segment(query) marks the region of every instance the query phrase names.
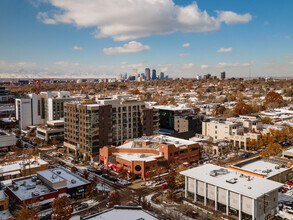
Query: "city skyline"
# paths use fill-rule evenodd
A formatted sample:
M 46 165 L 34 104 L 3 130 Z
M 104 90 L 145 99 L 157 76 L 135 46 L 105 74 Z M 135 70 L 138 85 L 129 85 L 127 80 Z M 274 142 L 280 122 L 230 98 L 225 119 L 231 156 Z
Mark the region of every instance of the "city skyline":
M 9 1 L 5 0 L 0 3 L 0 78 L 27 77 L 56 77 L 112 77 L 126 73 L 131 74 L 133 69 L 137 69 L 138 73 L 144 72 L 145 68 L 156 69 L 158 73 L 163 72 L 171 77 L 179 76 L 190 78 L 210 73 L 219 77 L 221 72 L 226 72 L 227 77 L 249 77 L 270 76 L 289 77 L 293 75 L 293 56 L 292 31 L 289 27 L 293 22 L 293 15 L 289 12 L 293 3 L 289 0 L 280 2 L 272 1 L 234 1 L 230 0 L 220 1 L 175 1 L 169 0 L 121 1 L 87 1 L 43 0 Z

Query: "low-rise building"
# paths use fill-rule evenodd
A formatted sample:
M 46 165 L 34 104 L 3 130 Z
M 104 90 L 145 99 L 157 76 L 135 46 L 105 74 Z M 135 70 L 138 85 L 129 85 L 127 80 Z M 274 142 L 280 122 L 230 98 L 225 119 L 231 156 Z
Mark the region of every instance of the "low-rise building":
M 10 216 L 9 209 L 9 198 L 5 192 L 4 191 L 4 187 L 5 189 L 4 185 L 1 184 L 0 187 L 0 219 L 6 219 L 5 217 L 7 217 L 8 220 L 9 214 Z M 8 217 L 7 215 L 8 213 Z
M 16 135 L 11 133 L 5 132 L 7 131 L 0 130 L 0 150 L 6 150 L 6 151 L 10 149 L 11 146 L 16 144 Z
M 63 142 L 64 138 L 64 119 L 60 119 L 60 120 L 47 121 L 45 125 L 41 125 L 37 127 L 36 132 L 36 137 L 37 137 L 43 140 L 48 143 L 51 143 L 54 138 L 59 142 Z
M 229 215 L 233 214 L 237 216 L 241 219 L 249 218 L 253 219 L 266 219 L 275 215 L 277 211 L 278 199 L 278 190 L 283 186 L 280 183 L 266 179 L 261 178 L 211 164 L 208 164 L 201 166 L 180 172 L 185 176 L 185 197 L 191 202 L 199 202 L 206 206 L 209 205 L 213 206 L 215 210 L 219 210 Z
M 291 165 L 293 165 L 286 162 L 273 159 L 266 158 L 260 157 L 259 156 L 246 160 L 242 161 L 229 167 L 229 169 L 233 169 L 233 170 L 245 173 L 262 178 L 264 178 L 282 183 L 286 181 L 291 179 L 293 176 Z
M 7 180 L 16 178 L 30 175 L 35 174 L 39 171 L 48 169 L 48 163 L 45 161 L 37 157 L 32 157 L 31 159 L 17 160 L 2 163 L 0 166 L 0 180 Z
M 100 161 L 104 163 L 104 166 L 113 168 L 118 170 L 125 169 L 131 173 L 135 175 L 140 177 L 145 180 L 149 171 L 153 171 L 159 167 L 165 167 L 172 163 L 176 161 L 189 162 L 198 161 L 200 156 L 200 149 L 199 144 L 194 142 L 168 136 L 162 135 L 158 135 L 156 136 L 144 137 L 126 141 L 124 144 L 117 147 L 113 146 L 106 146 L 100 149 Z

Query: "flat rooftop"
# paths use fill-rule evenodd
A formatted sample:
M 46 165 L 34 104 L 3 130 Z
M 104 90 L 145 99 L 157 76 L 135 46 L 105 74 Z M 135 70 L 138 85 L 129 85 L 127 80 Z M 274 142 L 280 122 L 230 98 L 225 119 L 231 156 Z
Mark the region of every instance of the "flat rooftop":
M 256 199 L 263 196 L 264 194 L 280 188 L 283 184 L 277 182 L 262 178 L 241 173 L 242 172 L 235 171 L 225 168 L 211 164 L 207 164 L 202 166 L 201 166 L 180 172 L 180 174 L 214 185 L 231 191 L 237 193 L 244 195 L 248 197 Z M 225 170 L 228 173 L 215 176 L 211 176 L 210 173 L 212 171 L 219 170 L 221 169 Z M 226 181 L 230 181 L 228 180 L 235 181 L 235 183 L 230 183 Z
M 13 171 L 25 169 L 29 169 L 29 165 L 31 169 L 32 168 L 37 167 L 42 165 L 46 165 L 49 164 L 45 161 L 39 158 L 35 159 L 37 160 L 33 159 L 29 159 L 10 162 L 6 162 L 0 165 L 0 174 Z
M 36 176 L 32 176 L 32 177 L 25 178 L 17 180 L 14 180 L 12 185 L 8 186 L 11 190 L 17 197 L 23 201 L 23 200 L 27 200 L 32 198 L 35 197 L 45 195 L 55 191 L 57 191 L 52 188 L 51 188 L 38 179 L 35 181 L 32 179 L 37 177 Z M 13 185 L 18 186 L 18 190 L 13 190 Z
M 72 188 L 85 185 L 85 184 L 89 184 L 90 182 L 67 170 L 63 168 L 58 167 L 58 168 L 51 169 L 37 172 L 38 175 L 41 175 L 47 179 L 51 181 L 52 181 L 52 175 L 53 175 L 57 176 L 56 181 L 66 180 L 66 187 L 68 188 Z M 64 187 L 63 185 L 62 188 Z
M 147 162 L 156 160 L 162 156 L 154 154 L 148 153 L 115 153 L 116 156 L 122 159 L 129 161 L 143 161 Z
M 155 217 L 155 216 L 148 212 L 144 210 L 140 207 L 125 207 L 127 206 L 121 207 L 122 206 L 119 207 L 115 206 L 114 208 L 101 212 L 92 216 L 85 217 L 82 219 L 91 220 L 112 220 L 116 219 L 123 220 L 156 220 L 159 219 Z
M 192 108 L 186 107 L 182 105 L 178 106 L 170 105 L 157 105 L 152 107 L 156 108 L 155 109 L 163 110 L 176 111 L 191 110 L 192 110 Z
M 284 162 L 276 161 L 265 158 L 258 157 L 253 159 L 244 161 L 244 162 L 233 165 L 233 167 L 235 167 L 258 174 L 265 175 L 267 179 L 275 175 L 283 172 L 289 169 L 291 169 L 286 166 L 288 165 Z
M 156 136 L 149 136 L 151 137 L 144 136 L 140 138 L 137 138 L 132 141 L 130 141 L 127 143 L 121 145 L 117 148 L 152 148 L 156 149 L 158 148 L 160 143 L 170 145 L 175 145 L 175 147 L 179 148 L 182 146 L 187 145 L 191 145 L 195 144 L 195 142 L 179 138 L 169 136 L 165 135 L 158 135 Z M 146 146 L 142 145 L 143 140 L 144 141 L 148 141 L 151 143 L 147 145 Z

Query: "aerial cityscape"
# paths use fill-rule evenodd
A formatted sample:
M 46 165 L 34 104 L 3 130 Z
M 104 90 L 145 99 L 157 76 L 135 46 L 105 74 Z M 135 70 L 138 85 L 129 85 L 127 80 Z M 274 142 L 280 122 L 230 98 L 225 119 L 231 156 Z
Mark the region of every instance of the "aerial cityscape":
M 293 26 L 292 1 L 214 0 L 44 0 L 2 0 L 0 6 L 0 220 L 164 220 L 188 220 L 192 219 L 211 220 L 286 220 L 293 219 L 293 42 Z

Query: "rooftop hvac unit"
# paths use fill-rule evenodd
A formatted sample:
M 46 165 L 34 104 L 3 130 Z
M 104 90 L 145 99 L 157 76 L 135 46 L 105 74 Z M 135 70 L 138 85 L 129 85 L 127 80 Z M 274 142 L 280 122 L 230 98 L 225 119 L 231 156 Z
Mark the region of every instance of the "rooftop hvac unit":
M 215 177 L 218 175 L 217 171 L 215 170 L 211 171 L 210 172 L 210 176 Z
M 76 182 L 75 178 L 74 180 L 73 178 L 71 181 L 72 184 L 75 184 Z
M 17 191 L 19 189 L 18 185 L 13 185 L 13 191 Z
M 36 182 L 37 178 L 38 177 L 34 176 L 32 178 L 32 182 Z
M 275 169 L 280 169 L 280 167 L 281 166 L 277 165 L 276 164 Z
M 179 141 L 175 141 L 175 144 L 179 144 L 180 142 Z
M 233 184 L 237 183 L 237 178 L 233 178 L 233 179 L 226 180 L 227 183 Z
M 41 180 L 36 180 L 36 184 L 39 185 L 41 184 Z
M 39 196 L 41 194 L 38 192 L 32 192 L 32 196 L 35 197 L 35 196 Z
M 57 177 L 57 176 L 53 174 L 52 177 L 52 179 L 56 179 Z
M 61 171 L 57 171 L 57 174 L 61 174 Z

